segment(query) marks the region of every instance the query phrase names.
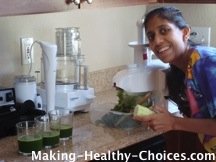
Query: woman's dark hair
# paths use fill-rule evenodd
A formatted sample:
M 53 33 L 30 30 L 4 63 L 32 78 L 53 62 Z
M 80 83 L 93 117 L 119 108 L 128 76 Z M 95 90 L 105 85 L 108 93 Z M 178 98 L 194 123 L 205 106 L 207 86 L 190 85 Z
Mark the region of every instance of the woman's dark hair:
M 163 19 L 165 19 L 174 24 L 180 29 L 182 29 L 188 26 L 180 10 L 174 7 L 170 6 L 166 6 L 158 8 L 157 8 L 148 12 L 146 16 L 145 17 L 144 26 L 146 30 L 147 25 L 149 21 L 152 17 L 157 16 Z
M 178 108 L 180 111 L 182 113 L 187 116 L 191 116 L 190 108 L 189 105 L 185 92 L 185 86 L 184 82 L 185 76 L 184 72 L 180 70 L 180 69 L 173 65 L 170 65 L 170 68 L 166 70 L 166 84 L 168 88 L 169 94 L 166 98 L 173 101 L 177 104 Z

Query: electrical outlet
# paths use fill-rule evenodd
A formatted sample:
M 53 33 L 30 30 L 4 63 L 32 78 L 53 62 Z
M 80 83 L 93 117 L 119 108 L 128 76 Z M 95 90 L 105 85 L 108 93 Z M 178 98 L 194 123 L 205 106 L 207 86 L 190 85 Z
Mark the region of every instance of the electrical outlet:
M 25 37 L 27 38 L 20 38 L 21 55 L 22 59 L 22 63 L 23 65 L 26 64 L 30 64 L 34 62 L 32 45 L 33 43 L 33 38 L 29 38 Z
M 190 39 L 193 43 L 203 45 L 210 46 L 210 42 L 211 38 L 210 39 L 211 33 L 211 28 L 209 27 L 195 27 L 195 26 L 193 27 L 192 25 L 191 30 Z

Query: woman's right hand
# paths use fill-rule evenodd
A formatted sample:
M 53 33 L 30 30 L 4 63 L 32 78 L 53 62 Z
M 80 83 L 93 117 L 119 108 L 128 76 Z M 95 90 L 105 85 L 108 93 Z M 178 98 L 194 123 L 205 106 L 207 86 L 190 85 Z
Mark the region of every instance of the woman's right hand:
M 175 117 L 165 108 L 157 106 L 155 106 L 154 111 L 157 113 L 145 116 L 138 116 L 134 117 L 134 119 L 145 123 L 146 124 L 153 130 L 159 132 L 166 132 L 174 129 Z

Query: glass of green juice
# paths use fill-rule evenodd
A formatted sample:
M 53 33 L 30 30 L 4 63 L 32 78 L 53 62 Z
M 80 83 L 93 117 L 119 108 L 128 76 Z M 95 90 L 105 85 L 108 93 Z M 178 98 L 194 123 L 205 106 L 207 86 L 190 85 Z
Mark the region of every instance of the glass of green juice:
M 52 115 L 56 116 L 56 115 L 60 116 L 60 123 L 59 127 L 60 131 L 60 140 L 67 140 L 72 138 L 73 130 L 73 118 L 74 112 L 69 109 L 55 109 L 57 110 L 53 110 L 49 112 L 49 116 L 54 116 Z M 55 131 L 55 126 L 53 128 Z
M 39 116 L 35 118 L 35 120 L 40 127 L 41 128 L 41 132 L 43 139 L 43 147 L 46 148 L 52 148 L 58 146 L 60 141 L 60 120 L 59 116 L 54 116 L 50 117 L 47 115 L 43 115 L 45 116 Z M 55 126 L 55 129 L 53 129 L 53 126 Z
M 36 152 L 41 151 L 43 147 L 42 136 L 40 132 L 40 128 L 35 121 L 23 121 L 16 124 L 17 132 L 18 150 L 19 153 L 23 155 L 27 156 L 31 155 L 33 151 Z

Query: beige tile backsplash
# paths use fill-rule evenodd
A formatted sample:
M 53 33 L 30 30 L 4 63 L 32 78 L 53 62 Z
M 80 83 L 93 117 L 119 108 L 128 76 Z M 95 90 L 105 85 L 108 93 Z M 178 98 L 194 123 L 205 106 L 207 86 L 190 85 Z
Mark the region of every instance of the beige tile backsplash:
M 88 74 L 88 86 L 94 88 L 94 89 L 96 93 L 101 92 L 112 89 L 113 87 L 113 85 L 112 80 L 115 74 L 119 71 L 125 68 L 127 66 L 122 65 L 122 66 L 113 67 L 96 71 L 90 72 Z M 12 75 L 5 75 L 4 78 L 5 79 L 1 78 L 0 79 L 1 82 L 0 87 L 9 87 L 13 86 L 13 82 L 14 78 Z
M 115 74 L 119 71 L 125 68 L 125 66 L 116 66 L 118 67 L 114 67 L 105 69 L 92 72 L 89 73 L 88 79 L 88 83 L 90 87 L 93 87 L 96 93 L 112 89 L 113 87 L 113 85 L 112 80 Z

